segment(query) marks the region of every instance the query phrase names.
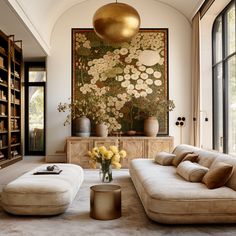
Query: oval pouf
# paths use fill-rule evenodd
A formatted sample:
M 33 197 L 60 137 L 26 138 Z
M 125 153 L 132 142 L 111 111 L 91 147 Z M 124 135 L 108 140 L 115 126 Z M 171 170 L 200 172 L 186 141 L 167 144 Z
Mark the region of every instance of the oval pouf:
M 96 136 L 101 137 L 107 137 L 108 135 L 108 128 L 106 124 L 102 123 L 98 124 L 96 126 Z
M 76 119 L 75 124 L 76 122 L 76 136 L 83 137 L 88 137 L 90 136 L 91 128 L 91 123 L 89 119 L 88 118 L 84 116 L 85 117 L 80 117 Z
M 66 210 L 74 199 L 82 183 L 84 178 L 84 174 L 83 170 L 80 166 L 72 164 L 64 164 L 54 163 L 63 171 L 58 175 L 54 174 L 34 175 L 34 173 L 40 170 L 45 170 L 49 164 L 42 165 L 24 174 L 8 184 L 3 188 L 2 195 L 2 206 L 4 210 L 12 214 L 19 215 L 54 215 L 62 213 L 66 211 Z M 54 165 L 51 162 L 50 165 Z
M 147 117 L 149 118 L 145 119 L 144 124 L 144 134 L 147 136 L 151 137 L 155 137 L 157 134 L 159 130 L 159 123 L 157 119 L 155 118 L 157 117 Z

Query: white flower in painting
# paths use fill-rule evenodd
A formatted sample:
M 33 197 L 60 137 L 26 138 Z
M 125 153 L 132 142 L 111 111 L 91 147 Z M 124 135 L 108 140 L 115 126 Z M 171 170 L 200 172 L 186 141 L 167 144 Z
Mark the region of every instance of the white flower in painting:
M 137 61 L 136 64 L 136 66 L 140 67 L 142 64 L 140 61 Z
M 135 98 L 139 98 L 140 96 L 140 94 L 138 93 L 136 93 L 134 94 Z
M 140 90 L 142 89 L 142 85 L 138 84 L 136 86 L 135 84 L 135 89 Z
M 142 65 L 142 67 L 141 65 L 138 69 L 141 71 L 145 71 L 146 69 L 146 67 Z
M 124 80 L 122 79 L 124 79 L 122 75 L 120 75 L 117 77 L 117 81 L 121 81 L 120 82 Z
M 126 88 L 130 83 L 127 79 L 126 81 L 122 82 L 121 85 L 122 87 Z
M 132 95 L 133 94 L 133 90 L 127 90 L 127 94 Z
M 142 72 L 140 77 L 145 80 L 146 79 L 148 78 L 148 74 L 144 73 L 143 74 Z
M 162 85 L 162 81 L 161 80 L 157 80 L 153 83 L 157 86 L 161 86 Z
M 139 78 L 138 74 L 132 74 L 131 77 L 132 80 L 137 80 Z
M 119 49 L 115 49 L 114 52 L 115 54 L 119 54 L 120 52 L 120 50 Z
M 128 53 L 128 49 L 126 48 L 121 48 L 120 51 L 121 56 L 122 55 L 126 55 Z
M 131 76 L 129 74 L 125 74 L 127 75 L 124 75 L 124 79 L 126 80 L 130 80 Z
M 93 78 L 91 81 L 91 84 L 95 84 L 96 82 L 95 78 L 94 80 Z
M 133 84 L 129 84 L 131 85 L 128 85 L 127 89 L 129 90 L 133 90 L 134 89 L 134 85 Z
M 136 50 L 136 48 L 133 47 L 129 48 L 129 50 L 130 54 L 134 54 Z
M 148 94 L 144 91 L 143 90 L 140 94 L 141 97 L 146 97 L 147 95 Z
M 125 60 L 126 63 L 131 63 L 132 61 L 132 59 L 128 57 L 126 57 Z
M 134 74 L 138 72 L 138 71 L 136 68 L 132 68 L 131 72 Z
M 91 48 L 90 43 L 90 42 L 91 41 L 87 40 L 83 43 L 83 47 L 90 49 Z
M 93 65 L 93 62 L 91 61 L 89 61 L 88 64 L 89 67 Z
M 155 71 L 153 75 L 154 75 L 154 77 L 158 79 L 159 77 L 160 79 L 162 74 L 158 71 Z
M 147 88 L 146 91 L 147 94 L 152 94 L 153 90 L 151 88 Z
M 147 74 L 153 74 L 154 72 L 155 71 L 151 68 L 147 68 L 146 71 Z
M 122 118 L 124 116 L 123 113 L 119 113 L 119 117 Z
M 143 84 L 143 80 L 142 79 L 138 79 L 137 82 L 137 84 Z
M 153 80 L 151 79 L 147 79 L 146 82 L 146 84 L 151 85 L 153 84 Z
M 125 74 L 129 74 L 129 70 L 128 65 L 125 69 L 124 67 L 124 72 Z

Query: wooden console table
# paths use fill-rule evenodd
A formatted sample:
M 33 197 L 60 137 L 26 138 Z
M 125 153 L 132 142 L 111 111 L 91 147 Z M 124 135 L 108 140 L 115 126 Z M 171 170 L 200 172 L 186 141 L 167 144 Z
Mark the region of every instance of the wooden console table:
M 107 138 L 101 137 L 90 137 L 86 138 L 78 137 L 67 137 L 67 162 L 70 163 L 77 164 L 84 168 L 90 168 L 87 154 L 89 150 L 96 146 L 100 146 L 104 145 L 104 146 L 108 147 L 112 145 L 117 145 L 120 149 L 124 149 L 127 153 L 127 157 L 122 161 L 122 168 L 129 168 L 129 164 L 132 159 L 139 158 L 154 158 L 156 153 L 162 151 L 171 152 L 173 149 L 173 137 L 167 136 L 169 137 L 105 137 Z

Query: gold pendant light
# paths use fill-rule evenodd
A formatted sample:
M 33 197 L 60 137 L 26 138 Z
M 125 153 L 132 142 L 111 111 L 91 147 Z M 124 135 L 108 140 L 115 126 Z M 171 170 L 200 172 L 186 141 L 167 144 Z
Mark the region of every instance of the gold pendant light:
M 140 17 L 137 11 L 132 7 L 126 4 L 122 3 L 117 3 L 117 0 L 116 3 L 111 3 L 103 6 L 96 11 L 93 18 L 93 23 L 94 29 L 97 35 L 101 38 L 109 42 L 113 42 L 118 43 L 130 41 L 132 37 L 138 33 L 140 25 Z

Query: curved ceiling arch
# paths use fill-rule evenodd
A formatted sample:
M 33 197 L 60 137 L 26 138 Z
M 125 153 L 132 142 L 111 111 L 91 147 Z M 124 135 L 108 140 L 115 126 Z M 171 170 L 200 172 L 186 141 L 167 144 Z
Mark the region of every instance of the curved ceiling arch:
M 90 0 L 33 0 L 4 0 L 9 2 L 16 12 L 24 22 L 31 32 L 34 32 L 36 39 L 44 45 L 47 52 L 49 53 L 50 49 L 50 39 L 53 28 L 57 21 L 67 10 L 76 5 L 86 1 L 92 1 Z M 156 1 L 166 5 L 173 8 L 180 13 L 189 21 L 190 21 L 196 11 L 200 6 L 204 0 L 151 0 Z M 101 5 L 113 2 L 109 0 L 102 1 Z M 124 1 L 129 4 L 129 0 Z

